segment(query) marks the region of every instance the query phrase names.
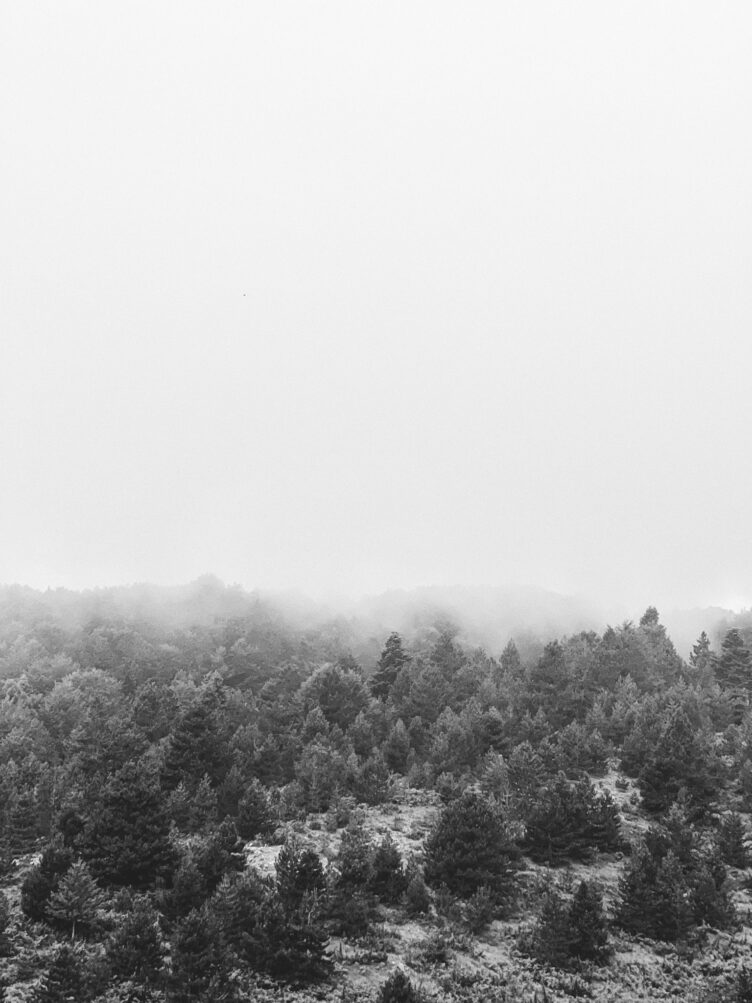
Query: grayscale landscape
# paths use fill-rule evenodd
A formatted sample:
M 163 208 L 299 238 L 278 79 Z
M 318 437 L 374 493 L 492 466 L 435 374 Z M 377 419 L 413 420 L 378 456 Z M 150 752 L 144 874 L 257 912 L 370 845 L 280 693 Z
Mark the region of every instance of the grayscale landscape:
M 752 11 L 744 3 L 605 3 L 289 0 L 263 3 L 34 1 L 5 5 L 0 26 L 0 729 L 0 999 L 9 1003 L 311 1003 L 559 1003 L 566 1000 L 749 1003 L 752 992 L 752 478 L 746 435 L 752 426 L 752 62 Z

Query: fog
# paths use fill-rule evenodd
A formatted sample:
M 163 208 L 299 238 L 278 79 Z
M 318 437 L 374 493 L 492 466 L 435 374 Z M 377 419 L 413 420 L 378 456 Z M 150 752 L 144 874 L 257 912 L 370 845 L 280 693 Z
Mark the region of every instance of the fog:
M 363 3 L 171 4 L 39 3 L 5 5 L 0 43 L 2 270 L 0 357 L 0 582 L 79 588 L 135 582 L 185 583 L 208 571 L 245 587 L 354 597 L 422 586 L 534 586 L 632 616 L 653 602 L 661 608 L 752 605 L 752 482 L 747 436 L 751 424 L 752 124 L 752 12 L 746 4 Z

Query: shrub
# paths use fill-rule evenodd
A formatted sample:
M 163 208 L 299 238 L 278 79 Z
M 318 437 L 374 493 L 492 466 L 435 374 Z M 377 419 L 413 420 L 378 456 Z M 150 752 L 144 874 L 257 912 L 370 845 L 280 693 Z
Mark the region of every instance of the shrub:
M 488 927 L 494 918 L 496 910 L 494 898 L 489 888 L 481 886 L 467 902 L 465 912 L 465 920 L 471 932 L 476 934 Z
M 397 969 L 380 987 L 375 1003 L 418 1003 L 419 997 L 410 980 L 401 969 Z
M 406 909 L 409 916 L 423 915 L 428 912 L 430 908 L 430 894 L 424 880 L 420 874 L 415 874 L 409 881 L 406 892 Z

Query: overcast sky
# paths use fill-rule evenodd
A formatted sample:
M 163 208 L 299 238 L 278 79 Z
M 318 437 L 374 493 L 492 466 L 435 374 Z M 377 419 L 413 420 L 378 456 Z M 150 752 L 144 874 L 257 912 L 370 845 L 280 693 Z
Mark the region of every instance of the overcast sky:
M 206 571 L 250 587 L 367 592 L 419 584 L 524 583 L 636 604 L 752 603 L 752 7 L 746 2 L 356 2 L 8 2 L 1 12 L 0 581 L 78 587 L 139 581 L 184 582 Z

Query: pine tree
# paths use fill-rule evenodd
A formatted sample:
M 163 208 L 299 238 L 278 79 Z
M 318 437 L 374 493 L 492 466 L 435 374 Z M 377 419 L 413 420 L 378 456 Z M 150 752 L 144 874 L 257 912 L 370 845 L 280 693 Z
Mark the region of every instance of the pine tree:
M 482 797 L 472 792 L 467 792 L 445 809 L 425 842 L 425 876 L 428 883 L 436 888 L 443 884 L 452 892 L 467 898 L 483 885 L 489 886 L 497 900 L 506 899 L 513 887 L 514 864 L 519 854 L 497 810 Z
M 721 653 L 716 665 L 716 674 L 718 681 L 723 688 L 749 690 L 752 685 L 752 657 L 740 633 L 736 628 L 731 628 L 726 634 L 721 644 Z
M 717 795 L 722 766 L 702 735 L 691 722 L 682 707 L 676 707 L 665 724 L 655 745 L 640 771 L 638 780 L 644 808 L 649 812 L 656 814 L 667 810 L 683 790 L 697 810 L 705 810 Z
M 21 910 L 31 920 L 38 922 L 45 920 L 47 915 L 47 906 L 51 895 L 57 888 L 62 877 L 70 868 L 74 860 L 72 851 L 55 841 L 42 855 L 39 864 L 30 869 L 21 886 Z
M 289 912 L 300 908 L 306 898 L 322 892 L 326 884 L 323 870 L 318 856 L 313 850 L 300 848 L 295 841 L 288 839 L 278 855 L 275 862 L 277 893 L 284 908 Z
M 182 779 L 190 791 L 207 773 L 213 786 L 221 783 L 230 768 L 230 757 L 229 748 L 219 730 L 215 708 L 208 697 L 191 708 L 184 714 L 170 737 L 163 775 L 163 783 L 166 789 L 173 790 Z
M 722 688 L 727 691 L 734 710 L 734 719 L 737 724 L 742 720 L 745 710 L 749 705 L 752 688 L 752 656 L 737 628 L 732 628 L 726 634 L 721 645 L 721 653 L 715 665 L 716 677 Z
M 749 854 L 746 844 L 746 829 L 740 814 L 733 812 L 724 816 L 721 820 L 718 835 L 718 844 L 720 853 L 724 862 L 732 867 L 745 868 L 749 865 Z
M 128 912 L 108 940 L 106 949 L 108 964 L 113 975 L 119 979 L 135 981 L 140 984 L 157 984 L 162 964 L 162 941 L 159 931 L 159 914 L 151 905 L 147 898 L 138 896 L 135 901 L 132 910 Z
M 204 831 L 215 825 L 217 821 L 218 801 L 217 794 L 212 786 L 208 775 L 204 774 L 190 800 L 188 818 L 189 831 L 194 833 Z
M 303 984 L 327 979 L 333 965 L 326 952 L 328 937 L 319 920 L 318 908 L 315 896 L 305 898 L 301 907 L 291 912 L 283 908 L 282 903 L 274 898 L 267 899 L 263 905 L 261 915 L 264 949 L 256 964 L 276 978 L 292 984 Z
M 379 660 L 376 671 L 370 681 L 370 689 L 373 696 L 382 700 L 386 700 L 396 679 L 404 665 L 411 660 L 404 650 L 402 639 L 398 633 L 393 632 L 387 640 Z
M 195 1000 L 204 1002 L 221 999 L 217 984 L 223 970 L 225 957 L 221 941 L 220 929 L 214 914 L 204 905 L 200 910 L 194 910 L 176 924 L 170 942 L 172 973 L 170 983 L 170 998 L 177 1003 L 184 1003 Z
M 714 666 L 714 657 L 710 647 L 710 641 L 705 631 L 702 631 L 689 656 L 689 662 L 694 670 L 695 676 L 700 682 L 708 681 L 711 677 Z
M 160 894 L 161 908 L 167 917 L 173 920 L 188 915 L 192 910 L 199 909 L 206 899 L 209 893 L 206 879 L 199 869 L 193 856 L 189 854 L 181 863 L 174 874 L 170 888 Z
M 567 906 L 561 896 L 551 888 L 545 896 L 536 922 L 529 939 L 523 938 L 521 946 L 523 950 L 541 962 L 559 967 L 566 967 L 570 961 L 569 947 L 570 941 L 570 927 Z
M 33 790 L 25 789 L 16 793 L 11 802 L 9 814 L 7 836 L 7 844 L 11 855 L 15 856 L 29 853 L 33 851 L 36 845 L 38 833 L 38 812 L 36 798 Z
M 140 890 L 154 885 L 157 879 L 171 873 L 175 860 L 169 834 L 169 819 L 160 789 L 150 776 L 136 764 L 128 763 L 108 780 L 103 789 L 100 801 L 88 824 L 81 842 L 82 857 L 89 863 L 96 878 L 110 885 L 130 885 Z
M 402 773 L 406 772 L 411 746 L 410 737 L 403 721 L 400 717 L 391 728 L 382 746 L 382 754 L 388 767 L 395 772 Z
M 586 881 L 581 881 L 568 905 L 557 891 L 550 889 L 546 895 L 538 918 L 531 934 L 521 942 L 523 949 L 539 961 L 562 968 L 567 968 L 580 961 L 603 963 L 607 956 L 608 933 L 600 894 L 595 887 Z
M 226 872 L 241 871 L 245 868 L 244 844 L 240 839 L 232 819 L 226 818 L 216 830 L 194 845 L 193 851 L 195 862 L 205 881 L 209 892 L 213 892 Z
M 69 1003 L 83 999 L 83 979 L 80 961 L 75 951 L 69 945 L 64 945 L 58 949 L 44 978 L 37 997 L 38 1003 Z
M 393 904 L 399 901 L 406 889 L 407 882 L 400 853 L 390 833 L 388 831 L 376 848 L 373 857 L 373 868 L 370 885 L 372 892 L 384 903 Z
M 499 662 L 502 676 L 507 682 L 520 678 L 522 671 L 521 658 L 517 647 L 513 639 L 510 639 L 501 654 Z
M 47 912 L 49 916 L 70 927 L 71 939 L 75 939 L 77 927 L 86 931 L 90 931 L 96 922 L 97 914 L 104 904 L 104 894 L 97 886 L 86 864 L 81 860 L 72 865 L 68 872 L 62 877 L 56 890 L 51 894 L 47 908 Z
M 568 948 L 569 954 L 581 960 L 602 963 L 607 955 L 608 934 L 601 894 L 594 885 L 586 881 L 581 881 L 577 888 L 568 912 L 570 931 L 570 938 Z
M 675 853 L 664 841 L 649 838 L 635 849 L 619 881 L 619 896 L 616 913 L 617 923 L 628 931 L 661 940 L 675 941 L 684 937 L 694 923 L 691 885 L 684 867 Z
M 274 818 L 266 788 L 259 781 L 254 778 L 239 801 L 238 808 L 238 820 L 237 824 L 239 833 L 244 839 L 252 839 L 258 836 L 265 836 L 271 833 L 274 827 Z
M 10 910 L 7 897 L 5 893 L 0 890 L 0 958 L 8 957 L 12 952 L 12 948 L 9 927 L 10 929 Z

